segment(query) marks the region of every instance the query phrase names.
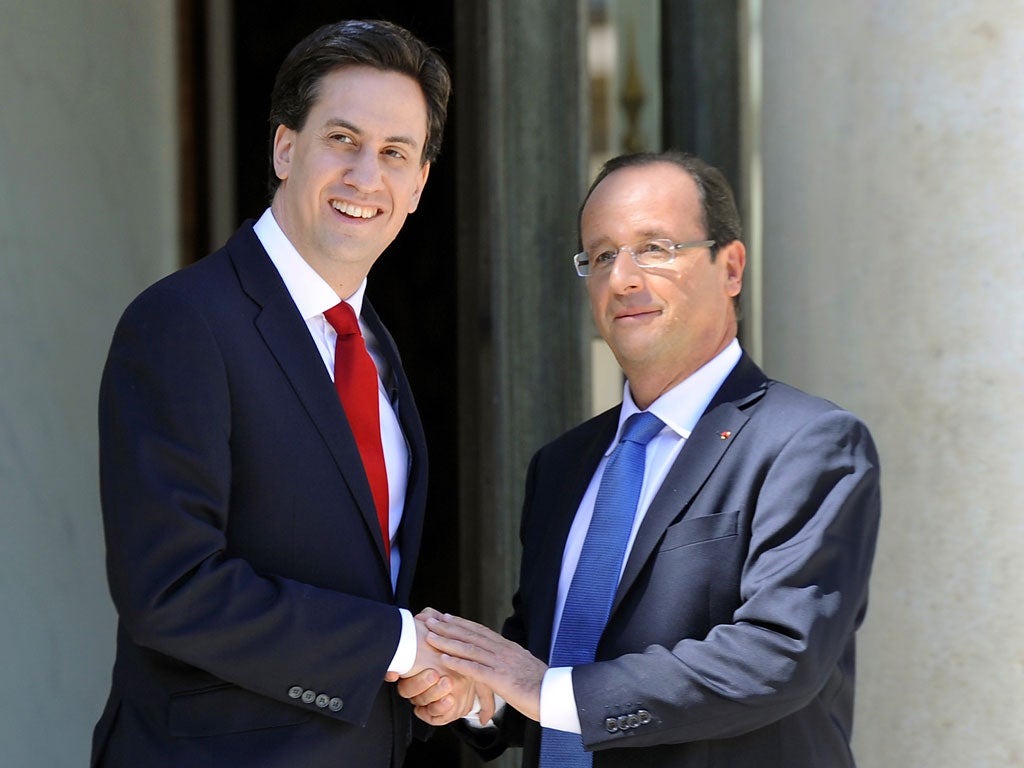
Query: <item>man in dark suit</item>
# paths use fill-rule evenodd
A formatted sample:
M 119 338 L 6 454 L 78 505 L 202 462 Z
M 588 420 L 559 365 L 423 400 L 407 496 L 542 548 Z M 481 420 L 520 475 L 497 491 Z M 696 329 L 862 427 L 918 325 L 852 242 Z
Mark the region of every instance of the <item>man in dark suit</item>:
M 736 309 L 746 258 L 732 192 L 719 172 L 692 156 L 668 153 L 627 156 L 610 161 L 597 177 L 581 210 L 578 270 L 587 282 L 595 322 L 628 378 L 621 405 L 573 429 L 539 451 L 529 467 L 521 530 L 523 550 L 519 587 L 502 636 L 468 620 L 430 612 L 428 641 L 447 654 L 447 669 L 476 677 L 515 707 L 499 716 L 500 726 L 473 730 L 468 735 L 485 755 L 495 755 L 508 744 L 524 744 L 524 766 L 835 768 L 854 765 L 849 745 L 853 711 L 855 631 L 863 620 L 880 510 L 878 458 L 867 428 L 849 412 L 768 378 L 738 346 Z M 429 722 L 445 723 L 465 710 L 443 694 L 458 688 L 429 669 L 399 685 Z M 636 420 L 654 425 L 637 443 L 639 465 L 625 473 L 613 470 L 620 438 Z M 626 518 L 617 537 L 617 560 L 591 563 L 605 552 L 598 533 L 615 515 Z M 602 503 L 606 479 L 614 492 L 635 483 L 633 502 Z M 611 574 L 607 605 L 592 598 L 607 571 Z M 596 623 L 589 651 L 577 652 L 588 623 Z
M 416 208 L 441 140 L 450 86 L 445 64 L 406 30 L 384 22 L 347 22 L 322 27 L 296 46 L 279 71 L 271 101 L 273 202 L 257 223 L 249 221 L 217 252 L 150 287 L 129 306 L 116 329 L 100 388 L 101 485 L 110 590 L 119 615 L 117 654 L 109 700 L 95 731 L 91 765 L 191 768 L 237 766 L 400 766 L 411 736 L 411 708 L 384 679 L 417 671 L 436 657 L 406 606 L 424 523 L 427 459 L 421 423 L 394 343 L 364 294 L 369 269 Z M 362 369 L 367 408 L 353 408 L 341 390 L 349 371 L 338 335 L 350 341 Z M 348 313 L 352 326 L 338 333 L 331 317 Z M 372 424 L 365 442 L 356 424 Z

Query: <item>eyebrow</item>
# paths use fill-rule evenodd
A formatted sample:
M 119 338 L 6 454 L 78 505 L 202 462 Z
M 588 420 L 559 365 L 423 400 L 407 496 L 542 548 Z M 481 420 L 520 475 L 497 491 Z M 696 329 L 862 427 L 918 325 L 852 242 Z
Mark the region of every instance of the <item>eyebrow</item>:
M 347 130 L 358 136 L 363 136 L 363 131 L 353 124 L 341 118 L 333 118 L 326 121 L 325 127 L 339 127 Z M 410 136 L 403 135 L 385 136 L 385 143 L 392 143 L 403 144 L 415 149 L 419 148 L 418 142 Z

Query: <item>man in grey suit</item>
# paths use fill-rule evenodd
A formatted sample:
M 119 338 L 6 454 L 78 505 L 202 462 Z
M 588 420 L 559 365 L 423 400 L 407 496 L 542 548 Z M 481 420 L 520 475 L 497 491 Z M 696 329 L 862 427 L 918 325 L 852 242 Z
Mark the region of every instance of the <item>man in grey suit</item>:
M 878 458 L 868 430 L 856 417 L 833 404 L 768 378 L 738 346 L 736 302 L 741 290 L 746 257 L 732 192 L 719 172 L 693 156 L 672 152 L 619 157 L 605 165 L 586 197 L 578 222 L 582 249 L 574 261 L 587 286 L 596 325 L 627 376 L 622 404 L 559 437 L 536 454 L 529 468 L 521 528 L 523 550 L 519 587 L 501 636 L 468 620 L 432 612 L 426 616 L 429 642 L 445 654 L 447 669 L 474 677 L 508 702 L 494 727 L 461 729 L 486 757 L 521 743 L 525 766 L 728 766 L 732 768 L 838 768 L 855 764 L 850 749 L 854 685 L 854 636 L 864 617 L 880 509 Z M 601 499 L 621 436 L 637 413 L 657 416 L 635 472 L 638 500 L 628 504 L 618 560 L 592 568 L 593 538 L 606 514 Z M 400 692 L 414 701 L 419 717 L 438 725 L 463 714 L 449 692 L 459 686 L 431 669 L 400 684 Z M 596 614 L 600 623 L 589 656 L 566 656 L 563 649 Z M 581 591 L 594 592 L 601 572 L 612 571 L 608 608 L 578 602 Z

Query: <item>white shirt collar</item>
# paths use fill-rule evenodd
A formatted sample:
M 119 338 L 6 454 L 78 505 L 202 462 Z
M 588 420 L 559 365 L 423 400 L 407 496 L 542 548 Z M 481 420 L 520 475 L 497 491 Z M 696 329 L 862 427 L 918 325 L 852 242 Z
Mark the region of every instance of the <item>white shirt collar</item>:
M 647 410 L 654 414 L 683 439 L 688 439 L 693 429 L 715 394 L 739 361 L 742 353 L 738 340 L 734 338 L 726 348 L 686 379 L 659 397 Z M 624 386 L 623 399 L 616 435 L 605 455 L 610 454 L 617 444 L 625 422 L 630 416 L 641 411 L 633 400 L 628 381 Z
M 267 208 L 254 227 L 254 231 L 282 278 L 286 287 L 302 316 L 307 321 L 339 303 L 339 297 L 334 290 L 302 257 L 277 223 L 271 209 Z M 365 278 L 353 294 L 345 299 L 359 318 L 367 282 Z

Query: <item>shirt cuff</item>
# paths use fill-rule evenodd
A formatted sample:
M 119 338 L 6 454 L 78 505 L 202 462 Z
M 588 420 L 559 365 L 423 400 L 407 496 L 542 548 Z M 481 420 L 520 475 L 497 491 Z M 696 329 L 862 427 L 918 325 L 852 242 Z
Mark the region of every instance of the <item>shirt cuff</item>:
M 402 631 L 398 647 L 387 671 L 397 673 L 401 676 L 406 674 L 413 668 L 416 659 L 417 641 L 415 623 L 410 610 L 399 608 L 402 619 Z
M 481 706 L 478 696 L 475 700 L 474 705 L 470 712 L 463 716 L 462 720 L 470 727 L 474 729 L 497 729 L 497 723 L 504 711 L 506 704 L 503 698 L 493 693 L 495 701 L 495 712 L 492 719 L 485 723 L 481 723 L 479 716 Z
M 540 723 L 542 727 L 579 734 L 582 730 L 576 705 L 572 680 L 572 667 L 551 667 L 546 671 L 542 680 L 540 702 Z

